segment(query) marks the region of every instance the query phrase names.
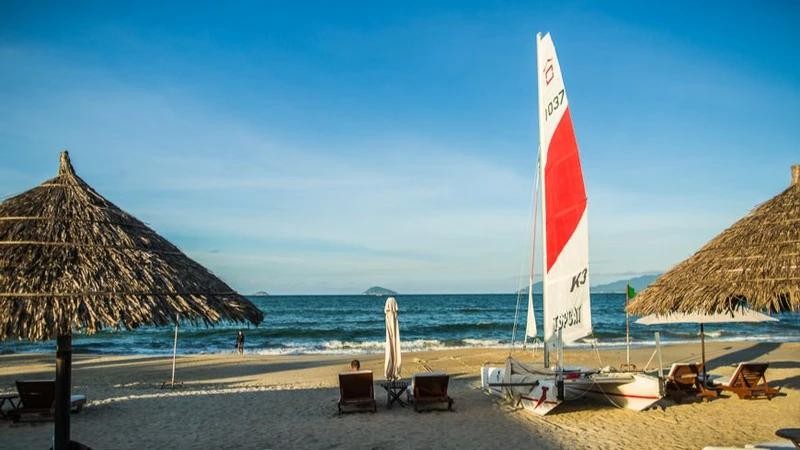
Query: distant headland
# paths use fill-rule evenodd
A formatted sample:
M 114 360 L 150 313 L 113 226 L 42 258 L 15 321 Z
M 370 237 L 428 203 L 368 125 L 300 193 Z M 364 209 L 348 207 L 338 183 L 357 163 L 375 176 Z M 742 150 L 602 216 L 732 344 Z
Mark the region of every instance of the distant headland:
M 265 291 L 258 291 L 250 295 L 253 296 L 267 296 L 271 295 L 267 292 Z
M 590 289 L 592 294 L 609 293 L 625 293 L 627 284 L 629 284 L 638 292 L 644 289 L 654 282 L 660 274 L 648 274 L 631 278 L 619 280 L 610 283 L 598 285 L 593 285 Z M 539 281 L 533 284 L 533 290 L 534 294 L 542 294 L 542 282 Z M 527 285 L 518 291 L 519 294 L 527 294 L 528 290 Z
M 373 286 L 366 290 L 361 294 L 366 295 L 372 295 L 376 296 L 393 295 L 397 295 L 397 292 L 378 286 Z
M 624 293 L 626 290 L 626 286 L 629 284 L 638 292 L 646 288 L 656 280 L 661 274 L 657 273 L 658 274 L 651 274 L 643 275 L 632 278 L 620 280 L 606 284 L 593 286 L 590 290 L 594 293 Z

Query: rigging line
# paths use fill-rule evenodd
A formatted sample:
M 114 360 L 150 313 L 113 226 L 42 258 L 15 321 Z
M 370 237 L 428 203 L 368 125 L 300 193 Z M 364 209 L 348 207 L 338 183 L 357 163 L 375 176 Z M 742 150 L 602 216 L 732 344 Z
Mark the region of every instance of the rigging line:
M 536 237 L 536 233 L 538 218 L 538 205 L 540 188 L 539 183 L 541 182 L 539 174 L 541 161 L 539 156 L 537 156 L 536 172 L 534 186 L 535 186 L 534 193 L 533 216 L 531 231 L 531 241 L 530 264 L 529 283 L 528 285 L 529 291 L 528 295 L 531 300 L 531 309 L 530 313 L 535 317 L 533 306 L 533 287 L 535 275 L 535 259 Z M 527 342 L 527 323 L 526 321 L 526 329 L 525 342 Z M 542 276 L 542 283 L 544 281 Z
M 512 328 L 512 333 L 509 351 L 509 356 L 512 354 L 515 343 L 518 317 L 519 313 L 519 307 L 521 295 L 518 288 L 517 297 L 515 311 L 514 320 Z
M 655 356 L 656 356 L 658 349 L 655 349 L 651 355 L 644 368 L 643 371 L 647 371 L 649 367 L 650 364 Z
M 600 354 L 598 345 L 599 339 L 595 337 L 594 333 L 592 331 L 591 335 L 591 339 L 592 339 L 591 345 L 597 357 L 600 367 L 604 366 L 601 355 Z
M 591 386 L 597 386 L 600 391 L 607 400 L 613 405 L 620 409 L 624 409 L 624 407 L 622 404 L 618 404 L 616 401 L 609 397 L 603 388 L 600 384 L 593 380 L 593 385 Z
M 512 328 L 512 334 L 509 352 L 509 357 L 512 353 L 516 340 L 516 334 L 518 326 L 519 312 L 520 307 L 523 276 L 522 276 L 525 260 L 520 261 L 520 266 L 517 287 L 517 297 L 514 320 Z M 540 162 L 538 154 L 537 156 L 537 163 L 534 177 L 534 181 L 531 186 L 531 194 L 534 199 L 534 207 L 528 219 L 533 221 L 532 229 L 535 230 L 536 208 L 538 198 L 539 176 Z M 531 261 L 533 259 L 535 236 L 531 235 L 529 242 L 530 242 Z M 523 349 L 527 340 L 527 335 L 523 334 Z M 529 280 L 528 289 L 532 291 L 532 285 Z M 531 277 L 533 272 L 531 267 Z

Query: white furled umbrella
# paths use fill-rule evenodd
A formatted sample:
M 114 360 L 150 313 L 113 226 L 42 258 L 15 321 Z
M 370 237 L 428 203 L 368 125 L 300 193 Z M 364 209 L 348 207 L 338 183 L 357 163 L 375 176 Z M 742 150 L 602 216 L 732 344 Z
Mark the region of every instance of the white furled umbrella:
M 398 308 L 397 303 L 394 297 L 388 297 L 385 306 L 386 336 L 385 359 L 385 375 L 387 380 L 396 380 L 400 378 L 401 370 L 401 362 L 400 341 L 398 319 Z
M 779 320 L 770 316 L 753 310 L 743 306 L 728 311 L 712 314 L 694 313 L 674 313 L 666 315 L 653 314 L 645 316 L 637 320 L 636 323 L 646 325 L 681 323 L 698 323 L 700 326 L 701 344 L 701 352 L 704 380 L 706 376 L 704 328 L 704 324 L 709 323 L 753 322 L 760 322 L 777 321 Z

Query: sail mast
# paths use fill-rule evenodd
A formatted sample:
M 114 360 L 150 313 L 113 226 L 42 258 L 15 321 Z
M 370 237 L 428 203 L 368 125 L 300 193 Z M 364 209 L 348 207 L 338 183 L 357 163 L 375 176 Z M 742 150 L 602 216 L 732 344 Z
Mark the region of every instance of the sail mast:
M 538 32 L 536 36 L 537 46 L 537 68 L 538 106 L 539 150 L 538 154 L 539 164 L 539 178 L 541 181 L 539 202 L 542 212 L 542 264 L 542 269 L 543 321 L 548 321 L 548 314 L 547 305 L 544 300 L 548 295 L 547 268 L 547 234 L 546 217 L 545 213 L 546 209 L 545 184 L 545 167 L 546 161 L 543 157 L 545 151 L 544 142 L 544 131 L 542 115 L 543 107 L 543 101 L 539 79 L 543 72 L 542 61 L 540 57 L 541 49 L 542 34 Z M 544 367 L 549 369 L 550 365 L 549 339 L 546 334 L 543 336 L 544 358 Z

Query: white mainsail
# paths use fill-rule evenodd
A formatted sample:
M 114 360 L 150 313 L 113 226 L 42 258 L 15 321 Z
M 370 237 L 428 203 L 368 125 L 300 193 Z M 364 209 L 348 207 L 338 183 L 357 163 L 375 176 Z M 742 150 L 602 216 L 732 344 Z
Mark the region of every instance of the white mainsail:
M 541 188 L 543 217 L 543 283 L 544 341 L 548 342 L 561 331 L 563 342 L 572 342 L 592 333 L 589 290 L 587 201 L 577 144 L 574 133 L 564 81 L 552 39 L 549 34 L 537 35 L 537 58 L 539 105 L 539 123 L 541 170 L 540 176 L 543 181 Z

